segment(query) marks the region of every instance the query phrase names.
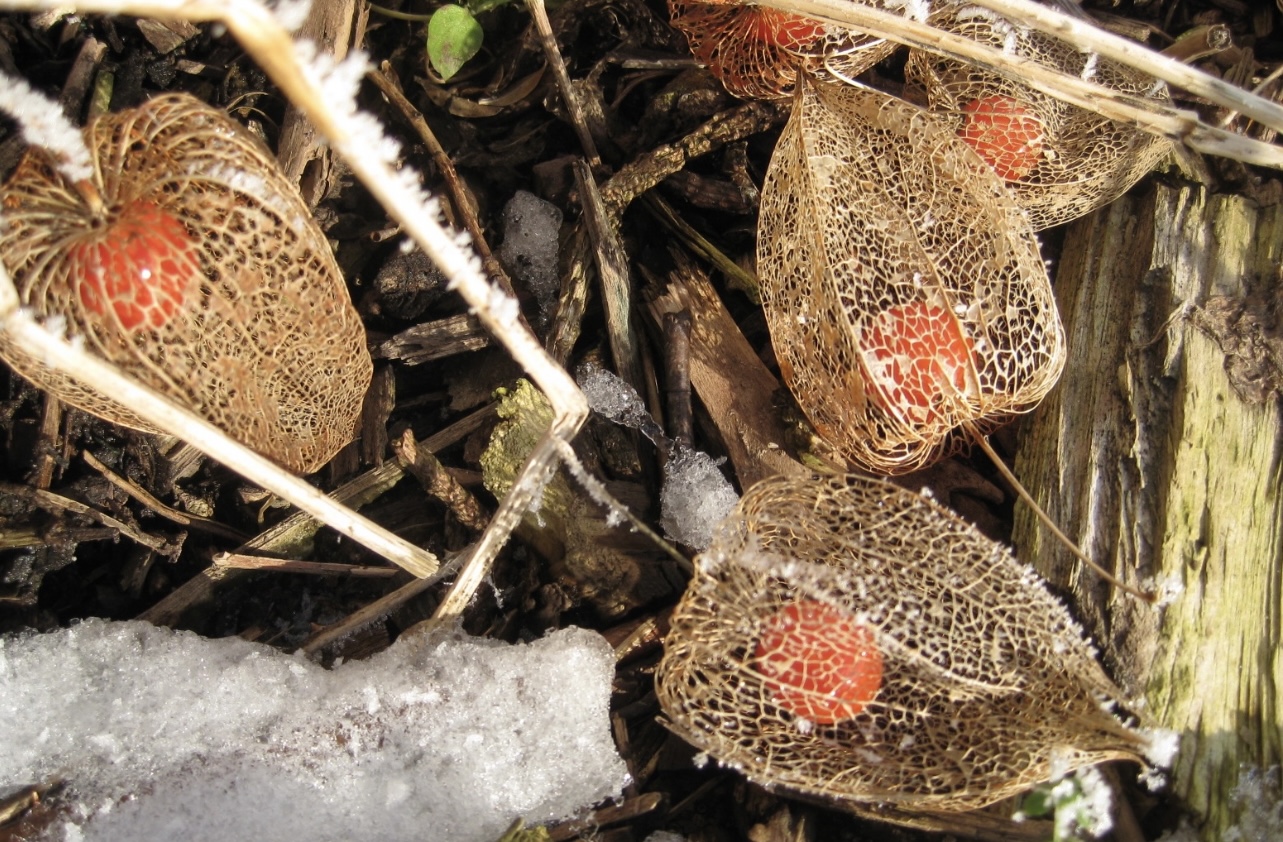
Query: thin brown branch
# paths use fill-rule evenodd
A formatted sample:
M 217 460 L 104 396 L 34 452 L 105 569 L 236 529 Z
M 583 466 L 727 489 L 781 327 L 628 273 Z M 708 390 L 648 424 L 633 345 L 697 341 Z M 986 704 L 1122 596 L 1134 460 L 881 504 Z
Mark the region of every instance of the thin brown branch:
M 486 273 L 510 296 L 516 297 L 509 276 L 492 253 L 465 187 L 453 163 L 422 114 L 405 96 L 388 61 L 384 61 L 379 68 L 370 70 L 368 76 L 416 132 L 427 148 L 445 183 L 456 217 L 471 237 L 473 246 L 481 258 Z
M 333 575 L 364 578 L 391 578 L 402 572 L 395 568 L 306 561 L 249 555 L 238 553 L 221 553 L 214 556 L 213 563 L 218 566 L 242 569 L 315 575 Z
M 117 474 L 105 465 L 88 450 L 81 452 L 85 462 L 107 479 L 139 503 L 180 526 L 188 527 L 215 534 L 242 543 L 250 537 L 215 520 L 189 513 L 181 512 L 164 503 L 138 484 Z
M 570 117 L 574 129 L 591 167 L 595 170 L 601 166 L 601 160 L 590 132 L 579 100 L 573 88 L 552 29 L 543 0 L 526 0 L 526 5 L 531 15 L 548 64 L 553 71 L 557 86 Z
M 176 625 L 189 608 L 208 602 L 219 588 L 246 573 L 236 568 L 209 566 L 137 618 L 159 625 Z M 254 537 L 239 549 L 282 556 L 305 552 L 323 523 L 304 512 L 299 512 Z M 388 460 L 378 467 L 368 471 L 345 484 L 332 493 L 336 501 L 354 509 L 359 509 L 378 498 L 403 478 L 404 470 L 398 460 Z M 419 443 L 420 448 L 435 451 L 459 442 L 478 429 L 494 415 L 495 407 L 491 405 L 474 412 Z
M 105 513 L 85 504 L 50 491 L 8 482 L 0 482 L 0 491 L 29 500 L 42 508 L 53 511 L 68 511 L 91 518 L 139 544 L 162 554 L 172 554 L 174 548 L 168 541 L 147 534 Z
M 393 442 L 392 447 L 405 469 L 417 479 L 429 494 L 442 502 L 465 527 L 476 532 L 482 531 L 489 519 L 489 514 L 475 496 L 461 485 L 431 452 L 419 449 L 411 430 L 407 429 L 399 439 Z

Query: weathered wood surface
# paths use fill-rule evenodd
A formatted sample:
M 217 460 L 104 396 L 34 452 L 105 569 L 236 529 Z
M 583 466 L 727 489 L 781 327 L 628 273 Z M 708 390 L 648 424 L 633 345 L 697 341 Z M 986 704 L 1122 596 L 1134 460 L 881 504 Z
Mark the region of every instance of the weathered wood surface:
M 1074 224 L 1067 234 L 1055 289 L 1069 337 L 1070 358 L 1061 384 L 1027 422 L 1016 471 L 1054 519 L 1097 560 L 1128 582 L 1172 576 L 1185 590 L 1169 607 L 1159 612 L 1112 590 L 1074 562 L 1024 511 L 1019 514 L 1014 538 L 1021 557 L 1030 560 L 1056 585 L 1072 593 L 1085 624 L 1104 650 L 1107 664 L 1126 690 L 1145 697 L 1154 721 L 1182 735 L 1172 784 L 1200 820 L 1202 839 L 1219 840 L 1241 817 L 1230 793 L 1244 764 L 1261 768 L 1280 763 L 1283 663 L 1279 646 L 1283 571 L 1279 409 L 1276 331 L 1283 241 L 1283 208 L 1258 208 L 1248 199 L 1155 185 Z M 1247 307 L 1235 330 L 1226 332 L 1216 316 L 1237 304 Z M 1229 357 L 1216 340 L 1237 339 L 1237 351 L 1252 350 L 1257 358 Z

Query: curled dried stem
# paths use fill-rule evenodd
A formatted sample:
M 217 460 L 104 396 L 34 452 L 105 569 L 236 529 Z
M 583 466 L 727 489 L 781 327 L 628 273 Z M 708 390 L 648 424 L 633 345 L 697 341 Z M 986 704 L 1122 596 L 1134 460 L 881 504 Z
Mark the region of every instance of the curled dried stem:
M 991 446 L 987 437 L 972 425 L 966 425 L 970 435 L 985 453 L 1024 503 L 1029 506 L 1036 516 L 1060 543 L 1086 566 L 1111 585 L 1149 604 L 1155 604 L 1159 597 L 1153 592 L 1140 589 L 1123 582 L 1086 555 L 1056 524 L 1032 496 Z

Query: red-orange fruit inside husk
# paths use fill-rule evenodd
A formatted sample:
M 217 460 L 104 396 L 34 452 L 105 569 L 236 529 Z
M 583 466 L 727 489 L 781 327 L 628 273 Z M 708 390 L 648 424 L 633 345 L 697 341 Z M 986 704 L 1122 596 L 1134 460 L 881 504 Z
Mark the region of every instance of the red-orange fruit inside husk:
M 105 317 L 110 311 L 125 331 L 163 327 L 183 305 L 185 300 L 197 287 L 201 274 L 194 241 L 181 222 L 152 203 L 140 200 L 127 205 L 106 226 L 87 235 L 69 250 L 67 260 L 80 301 L 89 312 Z
M 875 696 L 882 685 L 883 661 L 872 630 L 844 612 L 816 600 L 804 599 L 784 606 L 767 617 L 755 651 L 755 666 L 773 689 L 773 703 L 798 717 L 820 725 L 829 725 L 858 716 Z
M 879 314 L 862 336 L 861 346 L 872 383 L 871 396 L 883 409 L 915 423 L 928 423 L 937 419 L 937 400 L 952 392 L 964 392 L 967 386 L 968 372 L 973 363 L 974 348 L 958 321 L 945 308 L 914 300 L 907 304 L 890 307 Z
M 748 13 L 752 15 L 752 33 L 755 38 L 766 43 L 786 49 L 804 49 L 814 44 L 824 33 L 824 25 L 816 20 L 770 8 L 760 7 L 752 7 Z
M 992 95 L 970 101 L 963 107 L 964 122 L 958 133 L 961 139 L 974 149 L 983 160 L 990 165 L 999 177 L 1007 181 L 1017 181 L 1026 177 L 1037 165 L 1042 155 L 1044 132 L 1043 124 L 1024 107 L 1010 97 L 999 95 Z

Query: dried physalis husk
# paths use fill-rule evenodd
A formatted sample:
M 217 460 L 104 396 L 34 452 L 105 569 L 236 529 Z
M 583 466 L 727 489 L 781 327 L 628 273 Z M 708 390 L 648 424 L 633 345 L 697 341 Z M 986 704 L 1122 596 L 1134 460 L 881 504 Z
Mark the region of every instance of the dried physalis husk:
M 850 80 L 891 54 L 899 45 L 853 29 L 756 4 L 725 0 L 698 3 L 693 0 L 669 0 L 671 23 L 687 36 L 694 57 L 709 68 L 731 93 L 744 98 L 777 99 L 792 95 L 800 66 L 813 75 Z M 894 4 L 877 2 L 873 4 L 881 9 Z M 901 10 L 907 4 L 895 4 Z
M 929 106 L 1007 182 L 1017 202 L 1027 210 L 1036 231 L 1070 221 L 1108 203 L 1124 193 L 1171 151 L 1171 141 L 1062 101 L 983 68 L 914 50 L 905 69 L 908 80 L 926 90 Z M 932 25 L 1003 51 L 1014 58 L 1031 60 L 1116 92 L 1170 104 L 1167 88 L 1148 75 L 1077 48 L 1044 33 L 1015 25 L 990 11 L 973 6 L 947 7 L 932 19 Z
M 99 118 L 84 130 L 94 161 L 94 185 L 70 185 L 43 150 L 32 148 L 0 193 L 0 255 L 18 287 L 22 303 L 41 319 L 64 318 L 69 335 L 82 338 L 90 350 L 279 463 L 302 473 L 316 470 L 351 439 L 372 370 L 362 326 L 328 244 L 298 194 L 259 144 L 225 115 L 186 95 L 165 95 L 131 111 Z M 150 429 L 127 406 L 54 372 L 0 340 L 0 353 L 20 374 L 72 404 L 123 426 Z
M 1033 571 L 946 509 L 886 482 L 854 476 L 778 477 L 755 484 L 719 528 L 711 548 L 696 560 L 694 577 L 676 609 L 657 676 L 658 696 L 672 731 L 757 782 L 857 805 L 888 805 L 899 810 L 951 811 L 978 809 L 1076 768 L 1114 759 L 1141 759 L 1151 741 L 1109 711 L 1122 694 L 1100 667 L 1077 625 Z
M 907 473 L 947 453 L 960 442 L 960 424 L 979 432 L 1010 415 L 1032 408 L 1056 382 L 1064 362 L 1064 337 L 1044 265 L 1026 217 L 996 175 L 954 132 L 926 111 L 864 87 L 824 85 L 804 78 L 769 168 L 762 193 L 757 255 L 763 305 L 784 380 L 819 434 L 856 465 L 882 474 Z

